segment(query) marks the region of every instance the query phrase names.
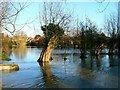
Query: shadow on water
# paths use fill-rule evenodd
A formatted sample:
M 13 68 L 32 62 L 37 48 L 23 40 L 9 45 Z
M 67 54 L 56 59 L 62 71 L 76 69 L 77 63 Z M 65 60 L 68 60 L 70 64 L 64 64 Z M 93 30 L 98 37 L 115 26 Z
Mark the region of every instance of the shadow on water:
M 18 59 L 25 59 L 26 55 L 27 55 L 27 51 L 28 51 L 26 46 L 21 46 L 18 48 L 13 48 L 12 51 L 11 55 L 13 53 L 14 56 Z
M 91 87 L 99 87 L 97 88 L 101 87 L 99 88 L 104 87 L 112 87 L 110 88 L 118 87 L 118 67 L 117 62 L 118 64 L 118 58 L 117 56 L 113 56 L 109 57 L 108 55 L 103 55 L 95 57 L 93 56 L 89 56 L 89 58 L 81 60 L 80 68 L 81 66 L 80 72 L 81 78 L 86 81 L 88 81 L 88 83 L 93 84 L 89 86 Z
M 43 79 L 45 89 L 46 88 L 52 87 L 51 88 L 55 87 L 59 87 L 57 85 L 57 81 L 55 76 L 53 74 L 51 70 L 51 67 L 49 63 L 39 63 L 41 70 L 43 74 Z
M 116 55 L 110 55 L 112 56 L 106 55 L 99 55 L 97 56 L 90 56 L 86 59 L 81 59 L 81 66 L 92 70 L 94 71 L 95 70 L 105 70 L 106 68 L 106 70 L 112 67 L 114 67 L 118 66 L 119 57 Z
M 68 87 L 66 88 L 71 87 L 66 83 L 63 82 L 66 80 L 63 80 L 63 78 L 61 78 L 55 74 L 58 73 L 56 71 L 57 69 L 57 71 L 61 70 L 60 72 L 63 73 L 63 72 L 66 73 L 66 70 L 62 70 L 61 69 L 61 68 L 58 69 L 54 67 L 51 67 L 51 64 L 49 63 L 39 63 L 40 67 L 40 71 L 42 72 L 43 76 L 43 80 L 44 84 L 43 87 L 46 88 L 64 88 Z M 64 74 L 60 74 L 63 76 L 61 77 L 64 77 Z M 53 68 L 54 68 L 56 69 L 54 70 Z M 65 65 L 65 60 L 64 63 Z M 65 67 L 64 69 L 66 69 Z M 38 87 L 40 87 L 39 85 Z
M 98 55 L 95 57 L 97 61 L 96 62 L 96 66 L 99 67 L 101 66 L 100 60 L 100 58 L 101 60 L 100 55 Z
M 76 87 L 74 88 L 95 88 L 99 87 L 102 88 L 106 88 L 110 87 L 111 88 L 118 87 L 118 64 L 120 61 L 118 57 L 119 56 L 114 55 L 109 57 L 108 55 L 101 55 L 97 57 L 93 56 L 89 56 L 85 59 L 80 59 L 80 54 L 78 50 L 66 50 L 66 58 L 68 59 L 64 59 L 64 50 L 58 50 L 56 49 L 52 54 L 53 60 L 49 63 L 37 63 L 36 60 L 38 58 L 41 51 L 41 49 L 35 48 L 27 48 L 25 49 L 23 48 L 18 50 L 13 50 L 12 54 L 11 55 L 12 60 L 14 60 L 15 63 L 18 63 L 20 67 L 20 70 L 16 72 L 8 73 L 3 73 L 3 87 L 9 87 L 7 88 L 16 87 L 21 88 L 21 87 L 44 88 L 52 88 L 50 87 L 57 88 L 61 88 L 65 87 L 70 88 Z M 76 52 L 75 54 L 72 52 Z M 4 62 L 4 63 L 8 63 L 8 62 Z M 9 61 L 12 62 L 14 61 Z
M 115 55 L 109 55 L 110 65 L 110 67 L 117 66 L 118 66 L 119 55 L 117 58 Z

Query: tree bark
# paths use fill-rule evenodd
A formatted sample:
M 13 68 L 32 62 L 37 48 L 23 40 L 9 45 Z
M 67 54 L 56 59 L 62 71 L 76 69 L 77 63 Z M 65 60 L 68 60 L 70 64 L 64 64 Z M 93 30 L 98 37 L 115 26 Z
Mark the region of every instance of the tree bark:
M 111 55 L 113 54 L 113 48 L 110 48 L 108 54 Z
M 44 46 L 44 48 L 43 48 L 39 58 L 38 61 L 38 62 L 42 63 L 41 62 L 43 63 L 44 62 L 49 62 L 51 57 L 51 54 L 53 50 L 55 45 L 56 45 L 57 41 L 57 36 L 55 35 L 49 40 L 48 45 Z
M 96 48 L 95 55 L 100 55 L 100 52 L 102 48 L 104 45 L 105 44 L 102 44 Z
M 108 54 L 111 55 L 115 54 L 114 53 L 113 50 L 115 49 L 116 45 L 117 44 L 114 44 L 110 46 Z

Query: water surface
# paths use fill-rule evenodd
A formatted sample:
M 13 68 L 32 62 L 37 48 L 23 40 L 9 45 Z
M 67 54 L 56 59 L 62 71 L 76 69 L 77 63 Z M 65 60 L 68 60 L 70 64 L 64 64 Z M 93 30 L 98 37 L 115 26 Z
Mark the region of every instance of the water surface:
M 14 49 L 10 54 L 10 58 L 13 60 L 9 61 L 5 61 L 0 63 L 17 63 L 19 66 L 19 71 L 10 72 L 2 73 L 2 84 L 3 88 L 44 88 L 49 87 L 66 88 L 118 88 L 118 62 L 120 62 L 118 58 L 119 57 L 115 55 L 110 57 L 107 55 L 102 55 L 98 57 L 91 56 L 87 55 L 89 56 L 84 60 L 81 60 L 79 55 L 80 51 L 77 49 L 66 49 L 68 50 L 55 49 L 52 54 L 53 60 L 48 64 L 41 64 L 40 66 L 38 62 L 37 64 L 37 58 L 38 60 L 41 50 L 41 48 L 28 48 L 22 47 L 24 48 Z M 64 57 L 67 57 L 67 60 L 64 60 Z

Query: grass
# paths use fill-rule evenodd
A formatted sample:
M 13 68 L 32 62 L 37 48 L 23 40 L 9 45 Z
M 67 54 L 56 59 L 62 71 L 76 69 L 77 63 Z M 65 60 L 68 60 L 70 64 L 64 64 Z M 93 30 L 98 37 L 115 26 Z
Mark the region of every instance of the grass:
M 10 61 L 11 59 L 7 57 L 6 57 L 5 53 L 1 52 L 0 53 L 0 60 Z

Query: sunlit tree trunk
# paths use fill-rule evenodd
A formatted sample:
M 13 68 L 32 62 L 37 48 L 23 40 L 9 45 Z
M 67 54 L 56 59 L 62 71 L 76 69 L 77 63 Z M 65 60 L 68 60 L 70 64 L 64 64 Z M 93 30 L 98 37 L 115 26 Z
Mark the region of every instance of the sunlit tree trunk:
M 108 54 L 111 55 L 113 54 L 113 50 L 115 50 L 111 47 L 109 50 Z
M 110 46 L 108 54 L 111 55 L 113 55 L 115 53 L 113 52 L 116 46 L 116 44 L 114 44 Z
M 97 47 L 95 51 L 95 55 L 100 55 L 101 50 L 104 45 L 105 44 L 102 44 L 98 46 Z
M 57 41 L 57 36 L 55 34 L 50 40 L 48 43 L 48 45 L 43 48 L 39 58 L 38 61 L 39 62 L 49 62 L 51 58 L 51 54 L 53 50 L 55 45 L 56 45 Z

